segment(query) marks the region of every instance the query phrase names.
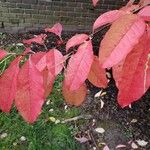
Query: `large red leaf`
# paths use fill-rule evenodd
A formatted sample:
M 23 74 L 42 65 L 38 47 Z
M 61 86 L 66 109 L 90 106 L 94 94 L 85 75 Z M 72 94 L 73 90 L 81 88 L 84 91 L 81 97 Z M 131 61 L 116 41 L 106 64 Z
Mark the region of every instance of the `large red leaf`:
M 60 37 L 61 37 L 62 29 L 62 25 L 60 23 L 56 23 L 52 28 L 47 28 L 46 27 L 45 32 L 51 32 L 59 36 Z
M 47 53 L 45 52 L 38 52 L 34 54 L 33 54 L 31 58 L 33 63 L 36 64 L 40 61 L 40 59 Z M 41 66 L 40 68 L 42 68 Z
M 35 54 L 31 57 L 32 59 L 32 61 L 36 66 L 39 71 L 42 72 L 43 76 L 43 80 L 45 93 L 44 96 L 45 94 L 45 98 L 49 95 L 52 90 L 54 81 L 55 79 L 55 75 L 51 75 L 53 74 L 47 69 L 46 57 L 46 53 L 44 52 L 40 52 Z
M 36 43 L 42 45 L 44 44 L 44 41 L 47 36 L 46 34 L 42 34 L 40 35 L 39 35 L 31 39 L 25 40 L 23 40 L 23 43 L 26 44 L 31 45 L 29 44 Z
M 41 72 L 39 72 L 35 65 L 32 62 L 30 58 L 29 59 L 22 67 L 20 71 L 18 76 L 17 91 L 15 101 L 16 106 L 18 110 L 22 116 L 27 122 L 32 123 L 36 120 L 38 116 L 41 112 L 41 108 L 44 102 L 44 91 L 43 80 L 43 76 Z
M 92 1 L 94 8 L 97 4 L 99 0 L 92 0 Z
M 146 21 L 150 21 L 150 6 L 147 6 L 145 7 L 141 10 L 139 11 L 138 15 L 144 19 Z
M 5 57 L 8 53 L 5 51 L 0 49 L 0 60 Z
M 43 71 L 45 68 L 46 66 L 48 70 L 55 76 L 56 76 L 60 73 L 64 66 L 64 63 L 65 59 L 63 55 L 56 49 L 50 49 L 52 50 L 48 50 L 50 51 L 48 52 L 42 57 L 41 58 L 36 64 L 36 68 L 37 67 L 39 71 Z M 39 57 L 41 56 L 37 56 L 37 60 L 38 58 Z M 41 55 L 43 54 L 38 54 Z
M 103 87 L 104 89 L 107 85 L 107 82 L 106 73 L 105 69 L 102 68 L 99 62 L 99 60 L 97 56 L 95 56 L 93 62 L 88 76 L 88 80 L 94 85 L 98 87 Z
M 90 40 L 86 42 L 79 47 L 77 53 L 73 55 L 69 61 L 69 63 L 66 71 L 65 78 L 65 82 L 67 87 L 70 91 L 74 91 L 78 89 L 84 82 L 87 78 L 90 71 L 91 66 L 93 61 L 93 51 L 92 44 L 91 40 Z
M 33 63 L 36 65 L 37 69 L 41 72 L 46 68 L 46 57 L 45 59 L 46 52 L 39 52 L 33 55 L 32 56 L 31 58 Z
M 66 44 L 66 51 L 67 51 L 72 47 L 74 47 L 81 44 L 90 37 L 86 34 L 78 34 L 74 35 L 71 39 L 70 38 Z
M 121 17 L 114 22 L 109 30 L 106 34 L 104 38 L 101 43 L 99 55 L 100 63 L 104 64 L 103 65 L 103 68 L 109 68 L 115 65 L 125 58 L 127 55 L 139 41 L 140 37 L 143 35 L 146 26 L 143 20 L 138 17 L 137 15 L 128 14 Z
M 70 91 L 66 85 L 64 81 L 62 89 L 63 95 L 65 99 L 66 102 L 71 105 L 80 106 L 83 102 L 85 99 L 87 92 L 87 91 L 85 83 L 81 85 L 78 89 L 74 91 Z
M 55 76 L 56 76 L 60 73 L 64 66 L 64 63 L 65 59 L 63 55 L 62 56 L 61 52 L 56 49 L 53 49 L 49 51 L 46 55 L 46 61 L 48 70 Z
M 9 112 L 11 108 L 13 101 L 15 97 L 17 85 L 17 78 L 19 70 L 19 62 L 21 57 L 17 57 L 10 65 L 5 71 L 0 78 L 0 108 L 5 112 Z
M 44 88 L 45 92 L 44 96 L 45 95 L 46 98 L 50 93 L 52 91 L 53 85 L 55 79 L 55 75 L 51 75 L 53 74 L 47 69 L 46 57 L 46 53 L 44 52 L 39 52 L 35 54 L 31 57 L 32 61 L 36 66 L 39 71 L 42 72 L 43 76 Z
M 56 77 L 61 71 L 63 69 L 64 65 L 63 62 L 64 64 L 64 59 L 65 59 L 61 53 L 56 49 L 53 49 L 51 50 L 47 53 L 41 53 L 41 52 L 34 55 L 32 57 L 33 62 L 35 63 L 38 70 L 43 73 L 44 82 L 45 96 L 46 98 L 52 90 L 53 84 Z
M 121 64 L 119 65 L 122 65 L 121 68 L 117 66 L 118 67 L 113 67 L 113 74 L 118 74 L 117 76 L 115 75 L 114 77 L 117 83 L 118 88 L 119 90 L 118 97 L 118 101 L 121 106 L 124 107 L 139 99 L 146 91 L 148 89 L 150 84 L 150 80 L 146 80 L 148 79 L 146 78 L 150 78 L 150 72 L 147 74 L 146 64 L 149 64 L 146 62 L 150 60 L 148 60 L 148 55 L 150 52 L 150 47 L 147 39 L 148 39 L 146 35 L 144 35 L 141 40 L 139 44 L 137 44 L 133 50 L 128 54 L 124 62 Z
M 93 28 L 93 32 L 97 29 L 103 26 L 104 25 L 111 23 L 112 23 L 123 15 L 125 14 L 125 12 L 121 10 L 111 10 L 113 11 L 109 11 L 105 13 L 98 17 L 94 23 Z

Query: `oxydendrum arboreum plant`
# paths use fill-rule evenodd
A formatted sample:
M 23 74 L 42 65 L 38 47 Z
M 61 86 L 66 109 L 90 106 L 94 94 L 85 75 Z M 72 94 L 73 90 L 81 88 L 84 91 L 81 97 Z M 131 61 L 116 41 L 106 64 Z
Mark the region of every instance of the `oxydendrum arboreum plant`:
M 84 33 L 75 35 L 66 42 L 64 42 L 61 36 L 62 26 L 60 23 L 55 24 L 52 28 L 46 28 L 44 34 L 41 34 L 31 39 L 23 40 L 23 42 L 26 47 L 24 52 L 18 55 L 14 54 L 15 58 L 10 64 L 8 68 L 4 71 L 0 78 L 0 109 L 4 112 L 10 112 L 13 102 L 21 115 L 27 122 L 31 123 L 35 122 L 41 110 L 46 98 L 52 90 L 53 84 L 57 75 L 64 69 L 64 79 L 62 87 L 63 96 L 68 104 L 78 106 L 82 104 L 86 96 L 87 90 L 85 80 L 87 79 L 94 85 L 98 87 L 104 88 L 107 86 L 106 69 L 112 68 L 115 81 L 119 91 L 117 100 L 121 107 L 124 107 L 139 99 L 147 90 L 150 86 L 150 24 L 149 26 L 150 18 L 150 7 L 148 1 L 141 0 L 138 4 L 134 4 L 134 0 L 130 0 L 128 4 L 119 10 L 113 10 L 105 13 L 98 17 L 94 23 L 92 34 L 89 35 Z M 100 44 L 99 51 L 99 55 L 95 56 L 93 53 L 92 37 L 94 37 L 96 33 L 101 31 L 104 27 L 110 25 L 110 29 L 108 30 Z M 58 38 L 56 47 L 54 48 L 48 49 L 45 44 L 49 32 L 54 33 Z M 33 52 L 32 47 L 33 43 L 45 47 L 46 52 Z M 0 59 L 4 60 L 9 53 L 4 50 L 0 50 Z M 64 44 L 66 48 L 66 53 L 64 56 L 57 48 Z M 93 1 L 94 6 L 99 1 Z

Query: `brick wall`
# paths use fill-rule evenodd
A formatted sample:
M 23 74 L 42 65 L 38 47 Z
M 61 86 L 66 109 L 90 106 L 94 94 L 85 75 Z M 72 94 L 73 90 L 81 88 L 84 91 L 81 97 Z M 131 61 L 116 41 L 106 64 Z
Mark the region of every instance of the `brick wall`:
M 129 0 L 100 0 L 100 1 L 96 8 L 93 8 L 92 3 L 91 5 L 91 0 L 0 0 L 0 30 L 3 31 L 10 31 L 10 32 L 14 31 L 18 31 L 20 32 L 35 29 L 46 26 L 50 25 L 51 26 L 57 22 L 58 22 L 62 23 L 65 29 L 77 30 L 88 29 L 92 26 L 93 21 L 102 13 L 107 11 L 110 10 L 118 8 L 126 3 Z

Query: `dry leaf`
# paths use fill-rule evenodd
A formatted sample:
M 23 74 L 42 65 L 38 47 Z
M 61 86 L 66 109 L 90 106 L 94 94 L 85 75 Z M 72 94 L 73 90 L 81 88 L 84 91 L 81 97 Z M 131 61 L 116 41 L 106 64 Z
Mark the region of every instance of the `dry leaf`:
M 107 145 L 102 149 L 105 150 L 110 150 L 108 146 Z
M 77 138 L 76 136 L 75 139 L 81 143 L 84 143 L 88 141 L 89 140 L 85 137 Z
M 116 146 L 116 149 L 121 148 L 125 148 L 127 146 L 125 145 L 120 144 Z
M 102 90 L 100 91 L 97 93 L 96 93 L 94 97 L 96 98 L 101 96 Z
M 102 128 L 96 128 L 95 131 L 102 134 L 103 133 L 106 131 Z
M 146 146 L 146 145 L 149 143 L 143 140 L 136 140 L 136 141 L 138 144 L 139 145 L 142 147 Z
M 101 110 L 104 106 L 104 102 L 101 100 L 100 99 L 101 105 Z
M 133 142 L 132 141 L 131 147 L 134 149 L 138 149 L 138 146 Z

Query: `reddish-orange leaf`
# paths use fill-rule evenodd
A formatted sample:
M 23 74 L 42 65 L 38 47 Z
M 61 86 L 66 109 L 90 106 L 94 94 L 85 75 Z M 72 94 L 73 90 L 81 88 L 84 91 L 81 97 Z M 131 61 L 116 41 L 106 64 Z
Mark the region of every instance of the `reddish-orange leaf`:
M 118 86 L 118 82 L 122 81 L 121 80 L 123 67 L 125 60 L 122 60 L 122 61 L 117 64 L 118 65 L 113 66 L 113 76 L 115 80 L 117 88 Z
M 45 59 L 46 52 L 39 52 L 33 55 L 32 56 L 31 58 L 33 63 L 36 65 L 37 69 L 41 72 L 46 68 L 46 57 Z
M 111 23 L 112 23 L 123 15 L 125 14 L 125 12 L 121 10 L 111 10 L 113 11 L 109 11 L 99 16 L 94 23 L 93 28 L 93 32 L 97 29 L 103 26 L 104 25 Z
M 43 76 L 44 88 L 45 92 L 44 96 L 45 94 L 45 98 L 51 93 L 53 86 L 53 84 L 55 79 L 55 75 L 51 75 L 53 74 L 47 69 L 46 58 L 46 53 L 44 52 L 39 52 L 35 54 L 31 57 L 32 59 L 32 61 L 36 66 L 39 71 L 42 72 Z
M 105 69 L 102 68 L 99 62 L 99 60 L 97 56 L 95 56 L 91 67 L 90 72 L 88 76 L 88 80 L 94 85 L 98 87 L 103 87 L 104 89 L 107 85 L 107 82 L 106 73 Z
M 79 47 L 77 53 L 73 55 L 69 61 L 69 63 L 66 72 L 65 77 L 65 81 L 66 85 L 70 91 L 74 91 L 78 89 L 84 82 L 87 78 L 90 71 L 91 66 L 93 61 L 93 51 L 92 44 L 91 40 L 90 40 L 86 42 Z
M 64 81 L 62 89 L 63 95 L 65 99 L 66 102 L 71 105 L 80 106 L 83 102 L 85 99 L 87 92 L 87 91 L 85 83 L 81 85 L 78 89 L 74 91 L 70 91 L 66 85 Z
M 66 44 L 66 51 L 67 51 L 72 47 L 74 47 L 81 44 L 89 38 L 90 37 L 86 34 L 77 34 L 75 35 L 71 38 L 70 38 Z
M 44 44 L 44 41 L 47 36 L 46 34 L 42 34 L 40 35 L 39 35 L 31 39 L 25 40 L 23 40 L 23 43 L 26 44 L 31 45 L 29 44 L 36 43 L 42 45 Z
M 57 50 L 55 49 L 50 50 L 48 53 L 41 53 L 41 52 L 34 55 L 33 55 L 32 59 L 36 65 L 37 69 L 41 72 L 43 73 L 44 85 L 45 93 L 45 97 L 47 97 L 50 93 L 52 90 L 53 84 L 56 76 L 60 73 L 63 68 L 64 64 L 63 66 L 64 59 L 63 55 Z
M 94 8 L 97 4 L 99 0 L 92 0 L 92 1 Z
M 56 23 L 52 28 L 47 28 L 46 27 L 45 32 L 51 32 L 59 36 L 60 37 L 61 37 L 62 29 L 62 25 L 60 23 Z
M 128 54 L 123 64 L 124 65 L 120 67 L 122 68 L 118 70 L 117 71 L 118 67 L 114 67 L 113 70 L 117 74 L 118 71 L 118 77 L 114 76 L 114 77 L 118 84 L 119 93 L 118 96 L 118 101 L 121 106 L 124 107 L 139 99 L 146 91 L 149 87 L 148 88 L 148 83 L 150 86 L 150 80 L 147 81 L 147 74 L 149 79 L 150 77 L 150 73 L 148 74 L 147 73 L 147 67 L 146 67 L 148 63 L 146 62 L 150 61 L 148 59 L 148 55 L 150 52 L 150 46 L 148 49 L 148 40 L 147 35 L 144 35 L 140 41 L 140 43 L 136 45 L 132 51 Z M 120 78 L 119 76 L 120 74 Z
M 121 17 L 114 22 L 109 30 L 106 34 L 104 38 L 101 43 L 100 49 L 99 56 L 100 63 L 102 63 L 104 68 L 109 68 L 115 65 L 125 58 L 127 55 L 133 48 L 138 42 L 140 38 L 143 34 L 146 26 L 143 20 L 138 17 L 137 15 L 132 14 L 128 14 Z
M 5 51 L 0 49 L 0 60 L 5 57 L 8 53 Z
M 34 54 L 34 56 L 33 54 L 31 58 L 33 63 L 36 64 L 40 61 L 40 59 L 47 53 L 45 52 L 38 52 Z M 41 69 L 40 68 L 40 70 L 41 70 Z
M 38 71 L 38 70 L 34 64 L 32 62 L 30 58 L 29 59 L 22 67 L 20 71 L 18 76 L 17 91 L 15 100 L 15 104 L 18 110 L 22 116 L 27 122 L 32 123 L 36 120 L 38 116 L 41 112 L 41 108 L 44 102 L 44 92 L 43 77 L 42 73 Z
M 49 51 L 46 55 L 46 61 L 48 70 L 55 76 L 56 76 L 60 73 L 64 66 L 64 63 L 65 59 L 63 55 L 62 56 L 61 52 L 56 49 L 53 49 Z
M 15 97 L 17 85 L 17 78 L 19 70 L 19 62 L 21 57 L 17 57 L 10 65 L 5 71 L 0 78 L 0 108 L 5 112 L 9 112 L 11 108 L 13 101 Z

